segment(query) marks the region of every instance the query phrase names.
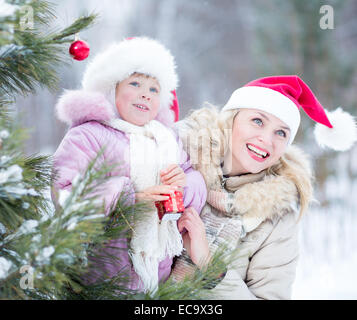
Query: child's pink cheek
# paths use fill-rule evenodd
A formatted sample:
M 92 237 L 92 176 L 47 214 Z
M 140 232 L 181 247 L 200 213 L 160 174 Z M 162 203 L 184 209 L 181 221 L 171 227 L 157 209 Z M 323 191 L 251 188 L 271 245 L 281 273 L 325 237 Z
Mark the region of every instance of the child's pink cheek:
M 133 99 L 134 95 L 132 93 L 128 92 L 128 93 L 123 94 L 123 98 L 125 101 L 129 101 L 129 100 Z

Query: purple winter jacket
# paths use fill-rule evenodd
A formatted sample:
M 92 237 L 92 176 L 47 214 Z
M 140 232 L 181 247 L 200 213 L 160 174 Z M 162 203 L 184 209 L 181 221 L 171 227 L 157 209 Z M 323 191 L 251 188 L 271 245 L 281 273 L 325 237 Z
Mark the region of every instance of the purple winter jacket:
M 111 178 L 105 183 L 105 187 L 100 190 L 104 201 L 107 215 L 110 204 L 120 195 L 123 189 L 134 195 L 134 191 L 130 179 L 130 165 L 123 155 L 128 154 L 129 138 L 126 133 L 98 122 L 108 120 L 115 116 L 113 108 L 103 95 L 98 93 L 79 91 L 67 91 L 60 99 L 56 106 L 58 118 L 71 126 L 54 154 L 54 168 L 59 175 L 53 186 L 56 192 L 63 189 L 70 189 L 72 181 L 77 174 L 85 171 L 89 163 L 94 159 L 101 148 L 105 147 L 104 152 L 99 159 L 99 163 L 118 164 L 118 168 L 110 173 Z M 184 207 L 194 207 L 199 214 L 205 203 L 207 193 L 204 180 L 200 173 L 192 169 L 188 156 L 183 149 L 182 144 L 178 138 L 178 142 L 181 152 L 181 158 L 180 165 L 186 174 L 187 185 L 184 189 Z M 117 251 L 106 247 L 106 251 L 116 255 L 120 254 L 120 260 L 123 264 L 107 264 L 102 266 L 110 277 L 115 276 L 123 267 L 129 270 L 130 278 L 129 289 L 142 289 L 138 276 L 133 269 L 127 250 L 128 244 L 126 239 L 111 240 L 109 246 L 126 249 Z M 166 281 L 171 272 L 172 258 L 168 257 L 159 263 L 159 281 Z M 95 280 L 95 274 L 90 275 L 91 282 Z M 53 201 L 58 201 L 52 193 Z M 135 202 L 134 196 L 130 201 Z

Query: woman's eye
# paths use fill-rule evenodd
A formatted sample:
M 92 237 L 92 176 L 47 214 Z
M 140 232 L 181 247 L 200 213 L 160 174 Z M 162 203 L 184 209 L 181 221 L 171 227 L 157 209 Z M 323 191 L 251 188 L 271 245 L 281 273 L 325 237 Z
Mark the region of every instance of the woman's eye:
M 254 118 L 253 121 L 254 122 L 259 125 L 262 125 L 263 123 L 263 121 L 262 120 L 258 118 Z
M 139 83 L 136 81 L 132 81 L 134 82 L 130 82 L 130 86 L 131 85 L 136 87 L 139 86 Z
M 158 89 L 154 87 L 151 87 L 150 90 L 151 92 L 158 93 Z
M 283 137 L 286 137 L 286 135 L 285 131 L 281 130 L 279 130 L 278 129 L 277 134 Z

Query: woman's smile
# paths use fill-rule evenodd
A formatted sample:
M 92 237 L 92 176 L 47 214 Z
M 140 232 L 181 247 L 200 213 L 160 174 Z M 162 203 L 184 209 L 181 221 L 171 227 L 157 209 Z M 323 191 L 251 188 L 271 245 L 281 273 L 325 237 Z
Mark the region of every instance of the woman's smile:
M 249 155 L 255 160 L 260 162 L 264 162 L 270 155 L 271 154 L 267 151 L 255 145 L 248 143 L 246 145 L 248 152 Z

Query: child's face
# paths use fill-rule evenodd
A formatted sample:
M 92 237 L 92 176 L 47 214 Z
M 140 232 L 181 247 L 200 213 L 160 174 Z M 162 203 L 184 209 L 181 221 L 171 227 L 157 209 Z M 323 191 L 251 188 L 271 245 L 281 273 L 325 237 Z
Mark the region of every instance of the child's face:
M 135 125 L 142 126 L 152 120 L 157 116 L 160 105 L 160 85 L 156 79 L 146 75 L 134 73 L 134 74 L 119 83 L 116 87 L 116 94 L 115 101 L 117 109 L 121 118 L 126 121 Z

